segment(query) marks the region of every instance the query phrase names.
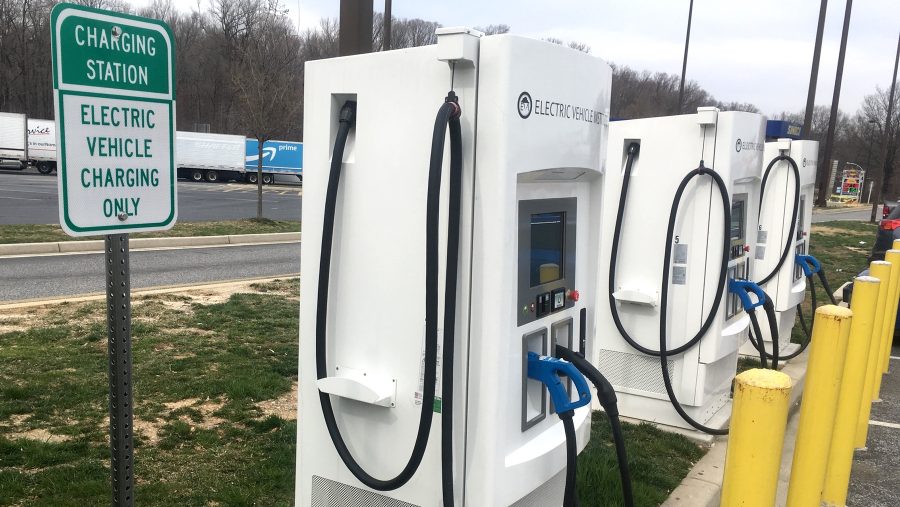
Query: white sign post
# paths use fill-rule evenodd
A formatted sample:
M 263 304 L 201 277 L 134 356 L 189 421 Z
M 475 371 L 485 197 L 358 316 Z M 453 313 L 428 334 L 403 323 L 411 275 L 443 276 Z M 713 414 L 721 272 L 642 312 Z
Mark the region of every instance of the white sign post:
M 57 4 L 51 12 L 51 51 L 53 59 L 54 101 L 57 127 L 59 210 L 61 227 L 72 236 L 106 235 L 105 260 L 108 324 L 110 446 L 111 452 L 112 505 L 130 507 L 134 504 L 134 468 L 130 285 L 129 232 L 163 230 L 173 227 L 177 214 L 174 129 L 175 108 L 174 39 L 170 28 L 161 21 L 69 4 Z

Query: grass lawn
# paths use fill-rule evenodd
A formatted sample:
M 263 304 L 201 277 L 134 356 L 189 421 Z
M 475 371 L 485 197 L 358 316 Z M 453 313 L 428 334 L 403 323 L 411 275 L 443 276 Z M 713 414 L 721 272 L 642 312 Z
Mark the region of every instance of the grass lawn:
M 835 221 L 813 224 L 811 233 L 809 253 L 819 260 L 832 290 L 836 290 L 846 282 L 850 281 L 861 271 L 868 267 L 867 259 L 873 246 L 878 225 L 865 222 L 843 221 Z M 811 322 L 813 317 L 811 296 L 808 289 L 802 305 L 803 315 L 807 322 Z M 816 276 L 815 285 L 818 305 L 831 304 L 827 294 Z M 791 340 L 796 343 L 806 342 L 806 337 L 798 321 L 793 328 Z
M 132 238 L 189 236 L 203 236 L 294 232 L 299 232 L 301 228 L 299 221 L 281 221 L 266 219 L 259 220 L 253 219 L 198 222 L 179 222 L 170 230 L 158 232 L 131 234 Z M 0 244 L 72 241 L 98 238 L 77 238 L 69 236 L 56 224 L 42 224 L 38 225 L 0 225 Z
M 293 280 L 253 285 L 236 294 L 197 292 L 136 297 L 133 309 L 136 491 L 139 506 L 291 505 L 293 501 L 296 420 L 298 282 Z M 10 311 L 0 316 L 0 505 L 70 506 L 105 505 L 109 503 L 105 310 L 103 302 L 84 302 Z M 638 505 L 659 505 L 705 451 L 681 436 L 664 433 L 649 425 L 624 425 Z M 606 415 L 596 412 L 588 451 L 579 459 L 579 486 L 583 507 L 621 505 L 621 492 Z

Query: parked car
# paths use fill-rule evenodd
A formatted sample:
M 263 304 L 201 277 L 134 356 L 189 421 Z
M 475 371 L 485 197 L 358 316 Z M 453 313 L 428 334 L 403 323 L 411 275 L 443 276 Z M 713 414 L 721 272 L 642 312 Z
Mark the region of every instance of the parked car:
M 889 207 L 885 203 L 884 208 L 887 212 L 880 221 L 875 240 L 869 259 L 870 262 L 874 260 L 884 260 L 885 252 L 892 248 L 894 239 L 900 239 L 900 206 L 896 206 L 897 202 L 893 201 L 893 206 Z M 892 201 L 885 201 L 886 203 Z
M 882 207 L 882 219 L 887 218 L 891 211 L 892 211 L 896 208 L 898 203 L 900 203 L 900 200 L 890 200 L 884 199 Z

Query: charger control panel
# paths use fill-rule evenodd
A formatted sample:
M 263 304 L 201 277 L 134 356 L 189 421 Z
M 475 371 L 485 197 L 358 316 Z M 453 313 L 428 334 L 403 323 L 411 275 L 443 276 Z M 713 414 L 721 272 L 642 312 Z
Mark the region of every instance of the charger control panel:
M 517 320 L 519 326 L 526 324 L 572 307 L 579 297 L 574 287 L 576 266 L 575 250 L 577 215 L 577 199 L 573 198 L 536 199 L 519 201 Z

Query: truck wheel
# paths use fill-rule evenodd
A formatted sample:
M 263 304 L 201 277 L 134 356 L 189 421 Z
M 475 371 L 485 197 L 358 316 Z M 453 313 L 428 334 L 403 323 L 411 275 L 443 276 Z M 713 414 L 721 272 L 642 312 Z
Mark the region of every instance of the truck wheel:
M 272 184 L 274 179 L 272 175 L 268 174 L 263 174 L 263 184 Z
M 217 171 L 211 170 L 210 170 L 206 172 L 206 180 L 211 183 L 219 181 L 218 180 L 218 175 Z
M 196 169 L 195 169 L 191 171 L 190 175 L 190 179 L 195 182 L 199 182 L 203 181 L 204 177 L 204 175 L 203 171 Z
M 51 164 L 44 162 L 37 164 L 37 169 L 41 174 L 48 175 L 52 173 L 53 171 L 53 167 Z
M 258 175 L 255 171 L 251 173 L 247 173 L 246 178 L 247 181 L 252 184 L 256 184 L 258 180 Z

